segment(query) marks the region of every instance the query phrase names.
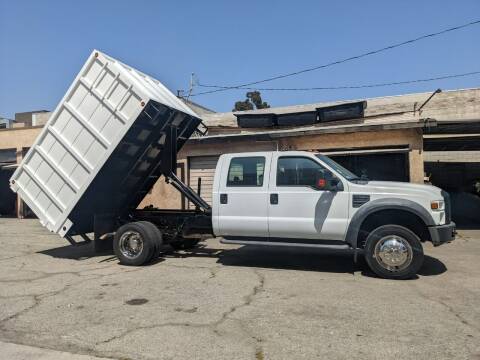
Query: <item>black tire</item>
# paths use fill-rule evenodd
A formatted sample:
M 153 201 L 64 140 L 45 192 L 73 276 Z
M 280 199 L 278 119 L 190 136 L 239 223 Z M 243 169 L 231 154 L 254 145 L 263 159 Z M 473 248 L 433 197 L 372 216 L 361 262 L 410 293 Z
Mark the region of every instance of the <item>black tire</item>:
M 414 277 L 422 265 L 424 260 L 423 248 L 420 240 L 418 236 L 410 230 L 402 226 L 396 225 L 384 225 L 375 229 L 367 236 L 365 248 L 365 259 L 368 265 L 373 272 L 380 277 L 390 279 L 408 279 Z M 390 249 L 394 252 L 389 252 Z
M 143 224 L 149 233 L 151 238 L 155 244 L 155 248 L 152 254 L 152 257 L 148 260 L 150 261 L 159 257 L 160 254 L 163 249 L 163 237 L 162 233 L 159 228 L 152 223 L 147 221 L 140 221 L 137 223 L 139 223 Z
M 197 246 L 200 240 L 200 239 L 189 238 L 189 239 L 182 238 L 178 238 L 180 239 L 169 244 L 175 250 L 186 250 L 191 249 Z
M 126 224 L 120 227 L 115 234 L 113 243 L 114 251 L 121 264 L 132 266 L 139 266 L 149 262 L 156 252 L 156 240 L 157 234 L 153 229 L 154 225 L 150 223 L 141 221 L 143 222 L 135 222 Z M 132 236 L 135 242 L 141 244 L 134 248 L 130 246 L 129 240 Z

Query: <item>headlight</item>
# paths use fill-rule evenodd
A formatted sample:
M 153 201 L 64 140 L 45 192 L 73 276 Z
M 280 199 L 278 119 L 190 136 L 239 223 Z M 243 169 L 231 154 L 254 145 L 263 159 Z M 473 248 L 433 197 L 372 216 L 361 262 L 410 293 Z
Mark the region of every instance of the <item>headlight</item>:
M 445 208 L 445 204 L 443 200 L 439 200 L 437 201 L 432 201 L 431 204 L 431 209 L 435 211 L 443 211 Z

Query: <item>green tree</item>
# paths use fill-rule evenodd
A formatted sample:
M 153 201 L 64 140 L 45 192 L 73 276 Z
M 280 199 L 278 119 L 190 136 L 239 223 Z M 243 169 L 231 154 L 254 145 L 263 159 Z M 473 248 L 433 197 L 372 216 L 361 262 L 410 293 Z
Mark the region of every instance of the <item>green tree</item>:
M 254 105 L 251 103 L 249 99 L 244 100 L 246 101 L 239 101 L 235 102 L 235 105 L 233 110 L 231 111 L 243 111 L 252 110 L 254 109 Z
M 253 91 L 251 92 L 247 92 L 246 95 L 246 99 L 243 101 L 237 101 L 233 110 L 231 111 L 244 111 L 258 109 L 270 108 L 270 105 L 262 100 L 261 93 L 258 91 Z

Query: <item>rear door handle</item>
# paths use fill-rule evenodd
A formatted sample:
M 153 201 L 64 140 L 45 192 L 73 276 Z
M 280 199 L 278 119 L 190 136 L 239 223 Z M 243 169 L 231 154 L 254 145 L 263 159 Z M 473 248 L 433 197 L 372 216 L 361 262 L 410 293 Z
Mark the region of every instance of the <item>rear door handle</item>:
M 278 204 L 278 194 L 273 193 L 271 194 L 270 195 L 270 204 L 274 205 Z
M 220 204 L 227 204 L 228 202 L 228 194 L 220 194 Z

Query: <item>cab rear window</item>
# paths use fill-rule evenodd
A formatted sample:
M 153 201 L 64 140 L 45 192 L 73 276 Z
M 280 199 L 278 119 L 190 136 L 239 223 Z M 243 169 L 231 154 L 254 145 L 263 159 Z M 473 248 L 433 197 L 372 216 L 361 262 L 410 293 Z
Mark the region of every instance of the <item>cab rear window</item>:
M 265 157 L 259 157 L 237 157 L 231 159 L 227 179 L 227 186 L 231 187 L 240 186 L 263 186 L 265 165 Z

